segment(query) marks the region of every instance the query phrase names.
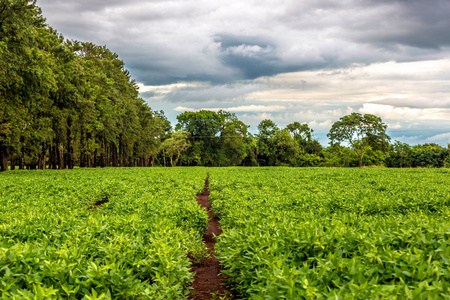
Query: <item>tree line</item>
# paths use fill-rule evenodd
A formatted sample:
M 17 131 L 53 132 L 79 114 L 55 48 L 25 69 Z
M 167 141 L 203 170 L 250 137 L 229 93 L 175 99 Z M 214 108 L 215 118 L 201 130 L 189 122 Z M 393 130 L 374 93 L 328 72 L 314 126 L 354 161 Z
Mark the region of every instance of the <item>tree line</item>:
M 78 167 L 185 166 L 350 166 L 381 165 L 393 167 L 450 167 L 449 150 L 434 144 L 411 146 L 398 142 L 391 143 L 386 131 L 387 126 L 375 115 L 353 113 L 335 122 L 329 132 L 330 146 L 324 148 L 313 136 L 313 131 L 306 123 L 294 122 L 281 129 L 272 120 L 262 120 L 258 126 L 258 134 L 248 133 L 249 126 L 240 121 L 235 114 L 224 111 L 215 112 L 211 111 L 185 112 L 178 116 L 174 129 L 162 111 L 154 111 L 140 98 L 137 86 L 117 55 L 105 47 L 86 42 L 69 41 L 46 24 L 41 12 L 35 1 L 17 0 L 2 0 L 0 7 L 0 140 L 1 170 L 16 169 L 61 169 Z
M 76 165 L 82 167 L 111 166 L 146 166 L 155 164 L 155 158 L 159 151 L 159 143 L 170 132 L 170 125 L 163 113 L 154 111 L 138 96 L 138 89 L 119 57 L 105 47 L 86 42 L 68 41 L 46 24 L 41 12 L 34 1 L 18 0 L 3 0 L 0 4 L 0 140 L 1 170 L 13 169 L 17 166 L 22 169 L 50 168 L 57 169 L 72 168 Z
M 369 114 L 352 113 L 342 117 L 333 124 L 328 134 L 331 143 L 328 147 L 324 147 L 315 139 L 313 134 L 314 130 L 304 123 L 296 122 L 290 123 L 284 128 L 280 128 L 271 120 L 262 120 L 258 126 L 258 133 L 254 136 L 247 131 L 249 127 L 237 118 L 235 114 L 224 111 L 215 112 L 202 110 L 204 111 L 182 113 L 177 118 L 178 122 L 175 128 L 179 145 L 183 145 L 183 151 L 177 153 L 173 152 L 167 154 L 174 156 L 173 165 L 187 166 L 191 165 L 214 166 L 252 166 L 343 167 L 381 166 L 394 167 L 450 167 L 450 146 L 445 148 L 435 144 L 416 145 L 412 146 L 397 141 L 391 142 L 391 138 L 386 134 L 387 125 L 377 116 Z

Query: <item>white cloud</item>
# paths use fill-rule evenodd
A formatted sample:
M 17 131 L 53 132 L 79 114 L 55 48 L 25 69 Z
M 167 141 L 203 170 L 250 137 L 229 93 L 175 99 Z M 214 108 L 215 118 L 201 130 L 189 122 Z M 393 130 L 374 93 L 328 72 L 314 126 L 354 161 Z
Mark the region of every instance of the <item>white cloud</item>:
M 193 88 L 198 88 L 205 87 L 209 86 L 205 83 L 201 82 L 182 82 L 166 85 L 156 85 L 152 86 L 150 85 L 146 85 L 143 83 L 139 82 L 137 84 L 140 93 L 153 92 L 163 95 L 180 89 Z
M 362 106 L 359 112 L 373 114 L 379 116 L 383 119 L 398 120 L 408 121 L 417 120 L 432 120 L 437 121 L 441 120 L 446 121 L 450 120 L 450 109 L 425 108 L 423 109 L 404 107 L 396 107 L 389 105 L 367 103 Z
M 282 111 L 286 110 L 286 106 L 282 105 L 248 105 L 246 106 L 242 106 L 225 108 L 224 110 L 226 110 L 232 112 L 269 112 Z
M 197 109 L 186 107 L 179 106 L 175 108 L 174 107 L 174 111 L 181 112 L 186 112 L 184 111 L 193 112 L 199 111 Z
M 243 44 L 238 46 L 232 47 L 227 48 L 227 52 L 231 54 L 250 57 L 254 57 L 254 56 L 267 54 L 273 51 L 273 48 L 269 46 L 264 48 L 257 45 L 247 45 Z
M 329 130 L 332 126 L 333 123 L 332 120 L 326 120 L 322 122 L 314 121 L 308 122 L 308 126 L 311 128 L 317 128 Z
M 390 62 L 386 63 L 378 63 L 370 65 L 355 65 L 349 68 L 341 68 L 325 70 L 296 72 L 280 74 L 272 77 L 265 77 L 258 80 L 268 87 L 262 91 L 256 91 L 247 97 L 264 101 L 305 101 L 342 103 L 340 105 L 347 105 L 351 103 L 379 102 L 381 104 L 401 105 L 407 107 L 430 107 L 437 108 L 446 107 L 450 108 L 450 59 L 440 59 L 442 60 L 401 63 Z
M 200 109 L 178 106 L 173 110 L 181 112 L 186 111 L 196 111 L 205 110 L 214 111 L 216 112 L 222 110 L 230 112 L 273 112 L 282 111 L 286 110 L 286 106 L 280 105 L 249 105 L 245 106 L 228 107 L 220 108 L 198 108 Z
M 401 122 L 397 122 L 394 124 L 387 124 L 388 128 L 393 129 L 399 129 L 403 127 L 400 123 Z
M 274 120 L 274 115 L 273 115 L 269 113 L 258 113 L 256 114 L 245 114 L 241 115 L 242 120 L 244 121 L 258 121 L 258 123 L 263 120 L 267 119 Z M 255 122 L 251 122 L 253 123 Z
M 450 144 L 450 132 L 445 133 L 439 134 L 427 138 L 426 141 L 429 142 L 435 143 L 446 144 L 446 143 Z
M 397 137 L 393 140 L 396 140 L 404 143 L 411 144 L 415 144 L 424 139 L 422 138 L 424 137 L 415 135 L 413 136 L 407 136 L 403 135 L 398 137 Z

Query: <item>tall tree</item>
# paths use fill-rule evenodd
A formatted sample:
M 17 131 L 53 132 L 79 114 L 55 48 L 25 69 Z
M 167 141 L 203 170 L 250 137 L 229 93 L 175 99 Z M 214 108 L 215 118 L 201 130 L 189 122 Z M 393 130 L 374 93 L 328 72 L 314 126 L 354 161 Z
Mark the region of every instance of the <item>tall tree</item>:
M 402 168 L 405 166 L 410 166 L 410 163 L 408 159 L 411 150 L 411 146 L 405 143 L 403 143 L 399 141 L 395 141 L 395 143 L 391 145 L 391 149 L 389 159 L 388 157 L 389 164 L 388 166 L 398 167 Z
M 206 110 L 201 110 L 197 112 L 185 112 L 177 116 L 178 123 L 176 126 L 176 130 L 183 130 L 190 133 L 193 137 L 197 137 L 204 138 L 215 137 L 220 131 L 223 120 L 223 116 L 222 116 L 215 112 Z
M 273 138 L 274 150 L 275 161 L 275 165 L 283 165 L 296 166 L 298 158 L 299 152 L 299 148 L 297 143 L 286 129 L 284 129 L 276 132 Z
M 271 166 L 275 165 L 276 158 L 275 153 L 275 147 L 274 136 L 278 133 L 279 129 L 277 125 L 271 120 L 265 119 L 260 122 L 258 126 L 258 130 L 259 132 L 257 136 L 258 140 L 257 147 L 258 145 L 258 160 L 261 165 L 267 166 Z
M 219 165 L 224 166 L 234 166 L 241 165 L 244 159 L 250 156 L 249 160 L 251 161 L 253 140 L 248 131 L 249 126 L 245 124 L 237 118 L 235 114 L 223 111 L 217 113 L 223 117 L 222 127 L 221 125 L 220 141 Z
M 298 122 L 295 122 L 291 123 L 286 126 L 286 130 L 291 134 L 294 139 L 294 140 L 299 141 L 299 140 L 304 141 L 310 141 L 312 137 L 312 134 L 314 130 L 310 128 L 307 124 L 302 124 Z
M 54 74 L 55 64 L 54 55 L 50 50 L 58 44 L 57 38 L 51 29 L 47 28 L 39 8 L 35 5 L 35 1 L 11 0 L 4 0 L 0 4 L 0 103 L 4 110 L 2 123 L 8 124 L 9 130 L 0 143 L 0 151 L 2 155 L 2 170 L 7 170 L 8 155 L 14 166 L 15 155 L 21 155 L 22 161 L 26 158 L 30 164 L 37 165 L 37 158 L 41 152 L 40 145 L 49 138 L 50 131 L 48 130 L 49 110 L 52 105 L 49 94 L 56 87 Z
M 200 164 L 206 166 L 214 166 L 218 160 L 218 156 L 220 147 L 219 134 L 224 122 L 224 116 L 212 111 L 202 110 L 197 112 L 185 112 L 177 116 L 178 123 L 175 128 L 177 130 L 183 130 L 190 133 L 192 138 L 193 146 L 188 154 L 192 157 L 197 157 L 201 152 L 200 159 Z
M 0 145 L 3 144 L 3 141 L 10 132 L 9 128 L 9 124 L 5 122 L 3 118 L 4 112 L 2 108 L 0 106 Z M 0 151 L 2 151 L 1 156 L 1 161 L 0 170 L 5 172 L 8 168 L 7 156 L 6 151 L 6 147 L 1 147 Z
M 361 168 L 364 155 L 371 146 L 371 142 L 382 142 L 390 140 L 390 138 L 386 133 L 387 125 L 382 122 L 381 118 L 374 115 L 368 114 L 352 113 L 352 114 L 341 117 L 339 121 L 335 122 L 327 135 L 330 139 L 332 144 L 346 142 L 349 144 L 356 153 L 358 157 L 358 164 Z
M 171 137 L 166 139 L 162 144 L 162 148 L 166 155 L 168 155 L 172 168 L 176 165 L 180 158 L 182 152 L 186 151 L 190 147 L 190 143 L 188 140 L 190 134 L 187 132 L 181 130 L 176 132 L 172 133 Z M 174 159 L 174 155 L 177 157 Z

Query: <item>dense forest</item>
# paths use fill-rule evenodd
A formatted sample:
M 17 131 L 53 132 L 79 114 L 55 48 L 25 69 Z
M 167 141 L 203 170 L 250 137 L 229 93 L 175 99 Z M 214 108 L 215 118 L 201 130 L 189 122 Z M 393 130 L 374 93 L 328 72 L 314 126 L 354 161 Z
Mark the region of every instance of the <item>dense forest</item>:
M 378 116 L 353 113 L 334 123 L 329 134 L 330 146 L 325 148 L 313 137 L 313 129 L 299 120 L 280 129 L 272 120 L 263 120 L 258 126 L 258 134 L 253 135 L 248 132 L 249 126 L 240 121 L 235 114 L 224 111 L 214 112 L 210 111 L 184 112 L 177 117 L 178 122 L 174 129 L 162 111 L 154 111 L 140 98 L 137 86 L 117 55 L 106 48 L 87 42 L 69 41 L 46 24 L 39 8 L 34 1 L 22 0 L 1 0 L 0 5 L 0 138 L 1 170 L 18 169 L 61 169 L 78 167 L 159 166 L 328 166 L 341 167 L 379 165 L 391 167 L 450 167 L 450 150 L 435 144 L 429 144 L 412 146 L 399 142 L 392 142 L 386 132 L 387 127 Z

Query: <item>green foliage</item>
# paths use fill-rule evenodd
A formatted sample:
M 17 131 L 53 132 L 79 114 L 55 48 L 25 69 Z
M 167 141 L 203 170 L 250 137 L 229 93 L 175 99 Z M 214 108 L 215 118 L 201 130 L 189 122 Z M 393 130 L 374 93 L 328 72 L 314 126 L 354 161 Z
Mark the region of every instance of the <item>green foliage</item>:
M 331 141 L 331 144 L 346 142 L 354 149 L 358 156 L 359 160 L 359 167 L 362 167 L 362 159 L 368 150 L 387 149 L 387 142 L 391 139 L 386 133 L 387 125 L 385 125 L 379 117 L 369 114 L 352 113 L 352 114 L 341 117 L 339 121 L 333 123 L 332 127 L 328 135 Z
M 201 236 L 207 225 L 208 217 L 195 200 L 196 193 L 203 188 L 206 169 L 137 169 L 109 169 L 83 169 L 59 171 L 18 171 L 0 174 L 0 298 L 73 299 L 131 299 L 184 299 L 193 277 L 190 271 L 189 253 L 198 258 L 204 256 L 205 251 Z M 100 200 L 109 200 L 98 207 L 94 204 Z
M 21 168 L 71 168 L 75 165 L 92 167 L 99 166 L 147 166 L 154 163 L 159 144 L 167 132 L 167 121 L 163 114 L 154 112 L 138 96 L 137 87 L 117 55 L 103 46 L 74 41 L 67 41 L 46 24 L 35 1 L 8 0 L 0 2 L 0 108 L 0 134 L 1 170 L 7 170 L 8 160 L 13 167 L 18 163 Z
M 444 165 L 445 154 L 444 149 L 440 146 L 436 144 L 425 144 L 423 145 L 417 145 L 412 147 L 410 156 L 411 162 L 411 166 L 416 167 L 443 167 Z
M 444 169 L 309 169 L 278 168 L 238 169 L 210 169 L 210 199 L 224 231 L 216 245 L 216 250 L 230 284 L 235 289 L 234 294 L 243 299 L 282 299 L 327 298 L 357 299 L 366 298 L 401 299 L 446 298 L 449 293 L 450 271 L 450 250 L 449 241 L 450 219 L 450 172 Z
M 297 159 L 299 152 L 298 144 L 295 141 L 291 136 L 287 130 L 280 130 L 275 134 L 273 138 L 273 142 L 275 149 L 275 154 L 274 152 L 275 160 L 275 165 L 282 166 L 282 165 L 289 166 L 295 166 L 297 162 Z
M 317 166 L 323 160 L 319 154 L 323 148 L 318 141 L 312 139 L 312 134 L 313 130 L 306 124 L 295 122 L 287 125 L 285 129 L 280 130 L 273 121 L 267 119 L 260 122 L 258 126 L 259 131 L 257 144 L 258 148 L 258 160 L 260 165 L 265 166 Z
M 248 126 L 238 119 L 235 114 L 224 111 L 215 112 L 202 110 L 197 112 L 186 112 L 177 116 L 178 123 L 175 129 L 187 131 L 191 135 L 192 147 L 186 152 L 184 161 L 189 165 L 221 166 L 240 165 L 246 160 L 253 162 L 255 156 L 252 137 L 248 132 Z
M 219 133 L 221 125 L 223 118 L 218 114 L 214 112 L 205 110 L 202 110 L 198 112 L 185 112 L 177 116 L 178 123 L 176 127 L 176 131 L 181 129 L 188 132 L 193 136 L 204 137 L 214 137 Z
M 170 138 L 168 138 L 163 142 L 161 146 L 165 154 L 169 156 L 172 167 L 176 165 L 180 157 L 182 152 L 186 151 L 190 146 L 188 139 L 190 135 L 189 133 L 182 130 L 180 130 L 173 133 Z M 174 161 L 173 157 L 176 153 L 177 157 Z
M 444 165 L 442 165 L 446 168 L 450 168 L 450 154 L 446 156 L 444 160 Z
M 397 141 L 395 141 L 395 143 L 391 145 L 391 147 L 388 160 L 387 161 L 387 165 L 393 167 L 407 167 L 411 166 L 410 160 L 411 148 L 408 144 Z

